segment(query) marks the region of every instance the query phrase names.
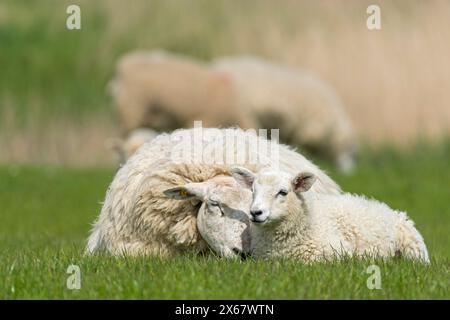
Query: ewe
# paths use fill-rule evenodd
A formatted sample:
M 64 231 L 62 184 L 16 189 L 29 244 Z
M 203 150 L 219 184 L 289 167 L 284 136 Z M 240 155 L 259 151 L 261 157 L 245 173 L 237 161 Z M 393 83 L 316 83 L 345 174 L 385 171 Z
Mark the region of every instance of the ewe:
M 87 252 L 107 251 L 113 254 L 150 255 L 171 256 L 190 251 L 201 252 L 207 250 L 207 245 L 197 232 L 197 214 L 203 215 L 212 215 L 226 208 L 229 219 L 223 221 L 230 225 L 230 230 L 238 228 L 242 237 L 235 237 L 227 242 L 225 238 L 220 247 L 212 247 L 219 254 L 229 256 L 238 254 L 249 248 L 248 230 L 241 224 L 237 225 L 232 219 L 239 219 L 243 221 L 244 212 L 249 212 L 249 206 L 251 202 L 251 191 L 243 192 L 242 188 L 231 176 L 225 176 L 223 170 L 211 166 L 201 168 L 197 166 L 174 165 L 169 169 L 152 173 L 139 185 L 133 185 L 133 181 L 120 187 L 120 193 L 112 199 L 111 192 L 116 187 L 113 183 L 108 192 L 106 200 L 99 218 L 88 241 Z M 189 182 L 195 179 L 203 182 Z M 170 199 L 184 200 L 186 201 L 174 201 Z M 191 176 L 186 180 L 186 174 Z
M 404 212 L 395 211 L 380 202 L 349 194 L 312 196 L 304 193 L 313 186 L 316 179 L 314 174 L 303 171 L 295 176 L 280 171 L 262 170 L 256 175 L 247 169 L 236 167 L 231 170 L 236 179 L 244 185 L 253 187 L 253 201 L 251 207 L 252 254 L 256 256 L 292 256 L 307 261 L 336 258 L 347 255 L 369 255 L 383 257 L 402 256 L 427 263 L 429 262 L 427 250 L 422 237 Z
M 307 148 L 313 151 L 317 151 L 332 158 L 341 170 L 348 171 L 352 169 L 357 145 L 357 140 L 348 116 L 339 98 L 333 89 L 321 80 L 306 72 L 277 65 L 257 58 L 248 57 L 220 58 L 212 64 L 212 69 L 229 75 L 235 88 L 236 104 L 247 113 L 247 117 L 254 120 L 260 128 L 280 128 L 280 137 L 281 141 Z
M 317 167 L 300 154 L 285 146 L 267 140 L 250 131 L 246 132 L 239 129 L 209 129 L 197 128 L 177 130 L 170 134 L 162 134 L 142 146 L 118 171 L 107 191 L 100 215 L 95 223 L 88 242 L 87 251 L 92 252 L 103 250 L 116 254 L 124 253 L 137 254 L 173 255 L 188 251 L 202 251 L 206 249 L 206 244 L 197 230 L 197 213 L 202 203 L 196 200 L 179 201 L 168 197 L 169 193 L 163 191 L 187 184 L 209 182 L 210 189 L 207 194 L 215 192 L 212 186 L 217 176 L 221 178 L 217 186 L 219 194 L 222 189 L 223 175 L 229 175 L 230 165 L 240 165 L 252 170 L 257 171 L 266 166 L 293 173 L 304 170 L 314 172 L 319 179 L 309 193 L 330 194 L 340 194 L 340 188 L 335 182 Z M 235 202 L 227 203 L 229 195 L 224 193 L 224 204 L 221 208 L 229 207 L 244 211 L 245 201 L 240 206 Z M 263 148 L 253 148 L 265 145 L 274 146 L 277 152 L 266 154 Z M 262 160 L 252 164 L 249 159 Z M 243 151 L 245 158 L 238 160 Z M 205 206 L 210 206 L 206 201 Z

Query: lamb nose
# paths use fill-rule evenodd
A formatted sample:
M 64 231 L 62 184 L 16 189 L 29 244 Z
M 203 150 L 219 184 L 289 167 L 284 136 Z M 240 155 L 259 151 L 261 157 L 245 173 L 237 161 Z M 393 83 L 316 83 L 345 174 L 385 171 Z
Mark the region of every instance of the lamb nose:
M 251 211 L 251 215 L 255 217 L 258 216 L 259 216 L 263 213 L 262 212 L 261 210 L 253 210 L 255 211 Z

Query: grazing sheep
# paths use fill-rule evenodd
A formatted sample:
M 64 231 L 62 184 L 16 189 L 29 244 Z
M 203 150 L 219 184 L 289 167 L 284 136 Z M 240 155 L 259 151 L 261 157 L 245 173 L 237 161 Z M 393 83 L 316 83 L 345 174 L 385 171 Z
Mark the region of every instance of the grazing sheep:
M 307 261 L 336 258 L 348 255 L 366 255 L 382 257 L 402 256 L 411 259 L 429 263 L 428 253 L 422 237 L 405 213 L 393 210 L 385 204 L 359 196 L 348 194 L 311 196 L 304 193 L 314 185 L 316 178 L 314 174 L 304 171 L 294 176 L 281 171 L 261 170 L 257 175 L 244 168 L 235 167 L 231 170 L 236 179 L 244 185 L 253 187 L 253 201 L 251 207 L 252 254 L 256 256 L 292 256 Z
M 151 51 L 149 52 L 136 52 L 128 54 L 121 58 L 118 64 L 115 77 L 110 84 L 110 89 L 118 114 L 120 123 L 125 134 L 137 128 L 147 127 L 159 132 L 166 132 L 181 128 L 192 127 L 194 120 L 202 120 L 205 126 L 212 127 L 238 125 L 242 127 L 254 127 L 242 117 L 240 109 L 236 108 L 234 104 L 231 84 L 227 76 L 222 73 L 211 71 L 201 63 L 183 56 L 161 51 Z
M 280 128 L 280 140 L 284 142 L 304 147 L 312 151 L 317 151 L 333 159 L 341 170 L 348 171 L 352 169 L 357 145 L 355 135 L 352 126 L 339 98 L 333 89 L 321 80 L 306 72 L 277 65 L 260 59 L 249 57 L 220 58 L 212 64 L 212 69 L 229 75 L 236 91 L 236 104 L 247 113 L 247 117 L 255 120 L 261 128 Z
M 196 128 L 177 130 L 170 134 L 161 134 L 141 147 L 118 171 L 107 191 L 100 215 L 95 223 L 87 244 L 87 251 L 92 253 L 103 249 L 114 254 L 126 253 L 137 254 L 172 255 L 188 251 L 204 251 L 207 247 L 197 229 L 197 215 L 200 205 L 197 201 L 179 201 L 168 198 L 164 191 L 190 183 L 199 183 L 208 182 L 210 186 L 220 177 L 216 187 L 222 191 L 223 175 L 229 175 L 230 165 L 241 165 L 251 170 L 257 171 L 263 167 L 279 168 L 288 172 L 297 172 L 303 170 L 308 170 L 317 174 L 318 182 L 309 192 L 314 193 L 335 194 L 340 193 L 339 186 L 321 170 L 301 155 L 287 147 L 264 139 L 251 132 L 238 129 L 210 129 Z M 274 146 L 277 153 L 267 155 L 263 149 L 254 149 L 255 146 L 262 146 L 266 144 Z M 238 205 L 235 201 L 226 206 L 243 211 L 244 204 Z M 247 152 L 241 162 L 238 157 L 243 152 Z M 215 189 L 211 187 L 209 193 L 213 193 Z M 237 143 L 230 143 L 230 138 Z M 257 161 L 252 163 L 251 158 Z

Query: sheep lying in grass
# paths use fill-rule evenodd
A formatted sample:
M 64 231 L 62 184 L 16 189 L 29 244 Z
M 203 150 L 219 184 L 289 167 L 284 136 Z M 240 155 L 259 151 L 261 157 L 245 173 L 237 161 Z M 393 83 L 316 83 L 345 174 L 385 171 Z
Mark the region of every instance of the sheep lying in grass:
M 208 182 L 210 186 L 218 176 L 222 182 L 224 174 L 229 176 L 230 165 L 241 165 L 251 170 L 257 171 L 264 167 L 276 167 L 288 172 L 297 172 L 303 170 L 314 172 L 318 178 L 317 184 L 308 192 L 322 194 L 339 194 L 341 189 L 335 182 L 317 167 L 300 154 L 285 146 L 267 140 L 253 133 L 237 129 L 210 129 L 196 128 L 177 130 L 170 134 L 162 134 L 142 146 L 118 171 L 107 191 L 100 215 L 95 223 L 88 241 L 87 251 L 91 253 L 96 251 L 105 250 L 115 254 L 125 253 L 129 254 L 174 255 L 188 251 L 204 251 L 207 246 L 197 230 L 197 214 L 201 204 L 197 201 L 180 201 L 169 198 L 165 191 L 191 183 L 199 183 Z M 252 147 L 265 144 L 274 145 L 278 154 L 266 154 L 261 150 Z M 247 204 L 225 203 L 224 206 L 241 210 Z M 238 161 L 238 156 L 242 151 L 247 153 L 242 162 Z M 230 156 L 235 159 L 218 159 L 217 155 Z M 250 164 L 249 158 L 263 161 Z M 236 142 L 239 140 L 242 144 L 230 143 L 230 139 Z M 212 186 L 208 193 L 215 193 Z M 216 186 L 221 190 L 221 183 Z
M 251 206 L 252 254 L 256 256 L 290 256 L 297 257 L 305 261 L 338 258 L 342 256 L 365 255 L 383 257 L 402 256 L 427 263 L 429 262 L 427 250 L 422 237 L 405 213 L 393 210 L 385 204 L 359 196 L 349 194 L 333 195 L 308 196 L 304 193 L 314 185 L 316 178 L 314 174 L 304 171 L 294 176 L 280 171 L 262 170 L 256 175 L 245 168 L 234 167 L 232 171 L 237 180 L 253 189 L 253 201 Z
M 254 119 L 258 126 L 264 128 L 280 128 L 280 139 L 284 142 L 304 147 L 312 151 L 317 151 L 333 159 L 341 170 L 346 171 L 352 170 L 357 143 L 355 134 L 347 114 L 339 98 L 333 89 L 321 80 L 306 72 L 273 64 L 258 58 L 249 57 L 220 58 L 212 64 L 212 69 L 229 75 L 235 88 L 236 104 L 247 113 L 247 117 Z
M 196 225 L 197 221 L 196 216 L 200 210 L 206 214 L 217 211 L 216 203 L 236 211 L 235 216 L 246 210 L 248 212 L 248 206 L 251 201 L 250 194 L 242 193 L 242 188 L 220 168 L 211 166 L 174 165 L 164 170 L 150 173 L 138 181 L 130 176 L 128 181 L 122 181 L 124 177 L 119 174 L 118 180 L 115 179 L 110 187 L 100 216 L 96 223 L 88 241 L 87 252 L 107 251 L 113 254 L 152 255 L 171 256 L 187 252 L 203 252 L 207 249 L 207 245 L 198 232 Z M 186 201 L 170 200 L 175 197 L 179 200 L 185 197 Z M 236 249 L 241 250 L 240 246 L 236 244 Z M 175 196 L 176 190 L 180 193 Z M 225 250 L 224 254 L 231 253 Z M 241 202 L 246 207 L 242 208 Z
M 116 74 L 109 87 L 118 113 L 120 124 L 125 134 L 140 127 L 147 127 L 159 132 L 166 132 L 181 128 L 191 127 L 194 120 L 201 120 L 205 126 L 212 127 L 238 125 L 242 127 L 253 127 L 241 114 L 241 110 L 234 106 L 233 95 L 233 90 L 227 76 L 219 72 L 213 72 L 200 62 L 181 55 L 173 54 L 163 51 L 157 50 L 148 52 L 134 52 L 126 55 L 120 59 L 117 67 Z

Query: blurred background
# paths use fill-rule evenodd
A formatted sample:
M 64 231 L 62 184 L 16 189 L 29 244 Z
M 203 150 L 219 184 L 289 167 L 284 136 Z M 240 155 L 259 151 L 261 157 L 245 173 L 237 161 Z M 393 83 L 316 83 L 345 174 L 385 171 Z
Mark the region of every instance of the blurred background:
M 34 1 L 3 0 L 0 4 L 0 163 L 52 163 L 82 165 L 113 163 L 115 159 L 105 145 L 105 139 L 120 134 L 107 90 L 108 81 L 112 78 L 118 58 L 129 51 L 160 48 L 206 61 L 225 55 L 249 54 L 299 67 L 313 72 L 333 86 L 341 97 L 357 132 L 362 145 L 372 148 L 388 145 L 401 147 L 415 145 L 418 141 L 435 144 L 447 140 L 450 124 L 450 1 L 376 1 L 381 9 L 381 30 L 368 30 L 366 9 L 374 1 L 284 1 L 276 3 L 266 0 L 252 1 L 219 0 L 103 1 Z M 66 7 L 75 3 L 81 7 L 81 30 L 66 29 Z

